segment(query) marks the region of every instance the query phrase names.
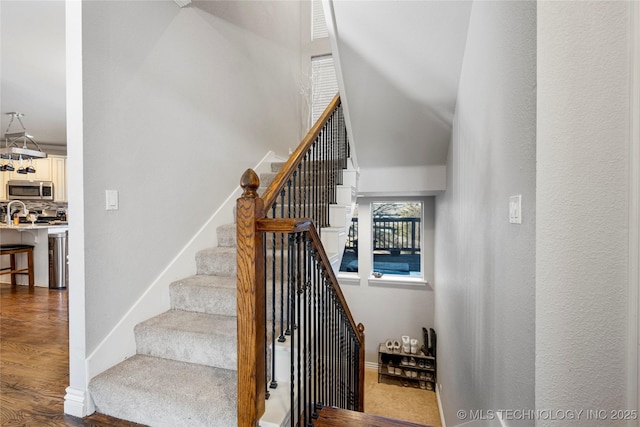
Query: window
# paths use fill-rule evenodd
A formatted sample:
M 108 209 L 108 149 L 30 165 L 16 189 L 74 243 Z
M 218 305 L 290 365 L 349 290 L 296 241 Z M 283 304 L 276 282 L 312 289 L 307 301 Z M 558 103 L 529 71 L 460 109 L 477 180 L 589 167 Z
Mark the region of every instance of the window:
M 424 232 L 423 228 L 424 208 L 424 202 L 415 200 L 399 201 L 371 201 L 371 203 L 363 203 L 359 200 L 360 206 L 356 208 L 347 237 L 340 268 L 340 273 L 364 273 L 367 277 L 370 272 L 377 277 L 385 277 L 420 279 L 424 278 L 423 248 Z
M 311 29 L 311 39 L 315 40 L 329 37 L 328 36 L 328 31 L 325 19 L 322 1 L 320 0 L 312 0 L 311 21 L 312 22 Z
M 311 123 L 314 124 L 334 97 L 338 92 L 338 87 L 336 74 L 332 55 L 324 55 L 311 58 L 311 78 L 312 82 L 311 86 L 312 90 L 311 97 Z
M 422 276 L 421 242 L 422 238 L 422 203 L 418 201 L 410 201 L 406 202 L 372 202 L 372 235 L 373 271 L 374 275 L 380 274 L 385 275 Z
M 340 268 L 339 272 L 347 272 L 358 273 L 358 207 L 356 204 L 346 240 L 346 241 Z

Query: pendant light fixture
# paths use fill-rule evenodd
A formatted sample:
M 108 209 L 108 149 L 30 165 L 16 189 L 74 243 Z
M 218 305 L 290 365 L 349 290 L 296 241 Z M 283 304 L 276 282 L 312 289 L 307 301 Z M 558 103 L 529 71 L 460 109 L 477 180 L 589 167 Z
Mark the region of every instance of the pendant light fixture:
M 13 161 L 18 160 L 20 164 L 20 173 L 35 173 L 35 169 L 32 165 L 32 159 L 46 158 L 47 154 L 42 151 L 40 147 L 27 132 L 21 119 L 25 114 L 15 112 L 7 113 L 11 118 L 4 135 L 4 147 L 0 147 L 0 159 L 4 160 L 0 167 L 0 171 L 14 171 L 15 167 Z M 16 119 L 22 128 L 22 131 L 10 132 L 11 127 Z M 28 161 L 28 167 L 23 167 L 23 161 Z

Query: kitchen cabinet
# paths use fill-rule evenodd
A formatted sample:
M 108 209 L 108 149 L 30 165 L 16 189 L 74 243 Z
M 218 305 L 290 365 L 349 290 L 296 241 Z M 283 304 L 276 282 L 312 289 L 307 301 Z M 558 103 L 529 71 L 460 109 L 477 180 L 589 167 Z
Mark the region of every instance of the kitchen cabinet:
M 36 171 L 35 173 L 25 174 L 20 174 L 16 171 L 20 166 L 19 160 L 14 162 L 15 171 L 11 172 L 4 171 L 2 174 L 5 178 L 6 181 L 13 180 L 33 180 L 50 181 L 52 180 L 51 171 L 51 159 L 49 157 L 42 159 L 33 159 L 33 166 Z M 27 166 L 29 162 L 24 160 L 23 161 L 23 166 Z
M 67 202 L 66 168 L 66 156 L 49 156 L 51 162 L 52 180 L 54 184 L 54 202 Z
M 66 156 L 51 155 L 44 159 L 37 159 L 33 160 L 33 165 L 36 170 L 34 174 L 19 174 L 15 171 L 11 172 L 0 172 L 0 200 L 7 200 L 6 185 L 8 181 L 15 180 L 25 180 L 52 181 L 54 184 L 54 202 L 67 202 L 66 167 Z M 14 167 L 19 168 L 19 161 L 14 161 Z M 25 166 L 28 163 L 23 161 Z

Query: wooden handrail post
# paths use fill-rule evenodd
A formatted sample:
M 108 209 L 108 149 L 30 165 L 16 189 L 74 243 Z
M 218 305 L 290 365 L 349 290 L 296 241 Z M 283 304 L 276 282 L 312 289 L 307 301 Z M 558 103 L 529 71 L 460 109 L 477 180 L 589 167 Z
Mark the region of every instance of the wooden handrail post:
M 244 191 L 242 196 L 237 201 L 236 209 L 237 233 L 237 329 L 238 406 L 237 410 L 239 427 L 256 427 L 265 409 L 265 343 L 264 338 L 265 312 L 264 261 L 263 253 L 263 233 L 256 231 L 256 221 L 264 216 L 263 200 L 258 196 L 259 178 L 252 169 L 248 169 L 242 176 L 240 184 Z

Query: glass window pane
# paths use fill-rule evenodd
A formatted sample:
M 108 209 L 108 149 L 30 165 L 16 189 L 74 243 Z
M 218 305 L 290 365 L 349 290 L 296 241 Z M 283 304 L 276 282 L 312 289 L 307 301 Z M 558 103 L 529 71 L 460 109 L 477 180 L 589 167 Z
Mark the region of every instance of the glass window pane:
M 328 37 L 328 31 L 324 15 L 322 0 L 312 0 L 312 16 L 311 20 L 312 24 L 312 34 L 311 39 L 315 40 Z
M 373 272 L 385 275 L 399 275 L 422 276 L 421 267 L 421 234 L 422 202 L 377 202 L 372 204 L 372 226 Z
M 330 55 L 312 57 L 311 64 L 312 69 L 311 122 L 313 125 L 338 92 L 338 86 L 333 57 Z
M 346 241 L 340 268 L 340 272 L 358 272 L 358 209 L 356 204 L 354 211 Z

